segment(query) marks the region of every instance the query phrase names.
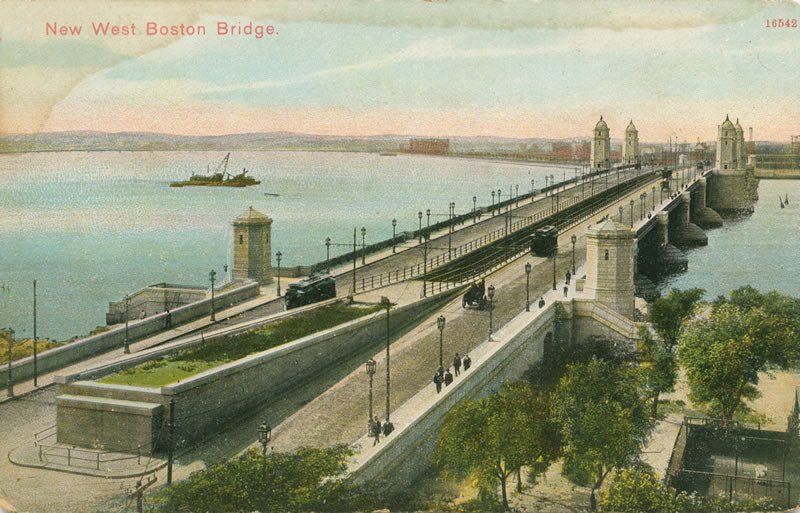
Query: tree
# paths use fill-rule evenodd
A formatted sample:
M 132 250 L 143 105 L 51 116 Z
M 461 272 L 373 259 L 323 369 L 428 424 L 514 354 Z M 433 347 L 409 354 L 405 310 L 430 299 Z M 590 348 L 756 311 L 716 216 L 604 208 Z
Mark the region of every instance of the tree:
M 674 349 L 678 341 L 681 330 L 686 322 L 694 314 L 697 304 L 706 291 L 697 287 L 684 291 L 672 288 L 667 296 L 654 302 L 650 310 L 649 319 L 664 346 L 670 350 Z
M 619 471 L 614 478 L 608 490 L 599 492 L 599 503 L 601 511 L 621 513 L 655 513 L 671 511 L 672 495 L 669 490 L 651 471 L 632 468 L 626 468 Z
M 569 365 L 557 388 L 552 402 L 554 419 L 560 424 L 564 445 L 564 474 L 573 481 L 591 486 L 590 505 L 595 510 L 595 490 L 600 487 L 611 470 L 628 466 L 635 458 L 646 440 L 650 427 L 644 399 L 641 393 L 640 373 L 634 366 L 595 359 L 588 362 Z
M 697 304 L 705 292 L 703 289 L 694 288 L 689 290 L 672 289 L 667 296 L 654 302 L 651 308 L 649 319 L 658 337 L 654 339 L 648 330 L 640 329 L 640 341 L 638 345 L 645 386 L 652 401 L 651 417 L 656 418 L 659 398 L 661 394 L 673 391 L 677 378 L 677 356 L 675 350 L 682 329 L 695 312 Z
M 654 419 L 657 415 L 658 400 L 661 394 L 673 391 L 677 380 L 678 366 L 676 354 L 660 341 L 655 339 L 647 328 L 640 327 L 639 331 L 640 339 L 638 346 L 640 358 L 640 369 L 643 381 L 643 388 L 652 402 L 650 416 Z
M 462 401 L 445 416 L 435 455 L 436 464 L 453 476 L 459 478 L 474 474 L 483 490 L 495 490 L 498 483 L 501 487 L 503 510 L 509 510 L 506 482 L 509 476 L 528 464 L 533 472 L 543 472 L 560 455 L 559 430 L 550 418 L 548 397 L 527 384 L 521 382 L 511 384 L 506 383 L 500 391 L 476 401 Z
M 680 361 L 686 369 L 691 392 L 690 397 L 695 403 L 707 405 L 726 422 L 732 420 L 734 413 L 745 406 L 743 399 L 756 399 L 760 395 L 756 386 L 759 381 L 758 373 L 773 367 L 787 368 L 797 363 L 800 347 L 797 313 L 800 308 L 798 301 L 776 293 L 762 295 L 750 287 L 735 291 L 731 301 L 717 301 L 708 319 L 695 321 L 682 335 L 679 348 Z
M 346 462 L 352 451 L 344 445 L 322 450 L 302 448 L 290 453 L 270 453 L 264 457 L 254 449 L 233 460 L 194 474 L 184 481 L 176 483 L 158 493 L 155 498 L 163 512 L 201 512 L 216 513 L 263 511 L 322 511 L 359 509 L 363 505 L 350 502 L 358 493 L 354 486 L 342 476 L 346 469 Z

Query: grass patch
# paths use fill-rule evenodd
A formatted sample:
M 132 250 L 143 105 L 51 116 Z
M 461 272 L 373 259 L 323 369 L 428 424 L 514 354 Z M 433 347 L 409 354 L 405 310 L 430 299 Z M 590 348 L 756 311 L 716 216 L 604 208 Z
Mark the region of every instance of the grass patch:
M 13 332 L 9 330 L 0 330 L 0 363 L 8 363 L 9 343 L 11 346 L 11 362 L 33 355 L 33 339 L 14 340 L 13 336 Z M 37 354 L 62 344 L 63 343 L 45 339 L 39 339 L 36 344 Z
M 102 383 L 154 387 L 160 387 L 200 373 L 214 367 L 235 361 L 255 353 L 261 352 L 336 326 L 380 310 L 381 306 L 360 307 L 348 306 L 339 303 L 310 311 L 302 315 L 279 321 L 260 329 L 215 342 L 165 359 L 148 362 L 98 380 Z

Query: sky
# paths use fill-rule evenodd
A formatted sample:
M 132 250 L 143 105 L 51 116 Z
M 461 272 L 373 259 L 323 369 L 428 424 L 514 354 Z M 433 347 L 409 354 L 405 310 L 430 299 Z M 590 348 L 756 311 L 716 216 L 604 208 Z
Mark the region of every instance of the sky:
M 756 140 L 786 141 L 800 132 L 800 25 L 800 0 L 723 0 L 717 1 L 573 0 L 267 0 L 263 2 L 66 2 L 0 2 L 0 134 L 75 130 L 160 132 L 193 135 L 280 131 L 336 135 L 496 136 L 526 138 L 588 137 L 601 114 L 609 124 L 612 137 L 620 138 L 630 119 L 637 125 L 641 141 L 662 142 L 673 136 L 683 141 L 712 140 L 726 115 L 753 129 Z M 273 27 L 273 35 L 219 35 L 217 23 Z M 205 27 L 205 35 L 146 35 L 146 25 Z M 92 24 L 136 25 L 133 35 L 95 35 Z M 80 36 L 48 33 L 48 27 L 81 27 Z M 788 21 L 788 27 L 770 27 L 772 21 Z

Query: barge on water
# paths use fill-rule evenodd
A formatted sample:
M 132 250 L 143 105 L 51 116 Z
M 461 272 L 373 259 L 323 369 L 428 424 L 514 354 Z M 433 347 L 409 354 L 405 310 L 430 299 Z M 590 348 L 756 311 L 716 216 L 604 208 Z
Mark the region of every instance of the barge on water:
M 171 187 L 202 186 L 243 187 L 261 184 L 261 182 L 250 176 L 246 176 L 247 170 L 243 168 L 241 174 L 233 175 L 227 172 L 227 169 L 230 153 L 227 153 L 220 164 L 218 165 L 213 174 L 207 176 L 203 175 L 192 175 L 188 181 L 176 182 L 169 183 Z

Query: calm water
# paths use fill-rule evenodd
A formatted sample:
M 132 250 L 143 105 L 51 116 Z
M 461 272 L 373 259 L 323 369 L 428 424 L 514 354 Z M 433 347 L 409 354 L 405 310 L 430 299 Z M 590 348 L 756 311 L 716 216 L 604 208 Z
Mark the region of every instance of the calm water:
M 231 173 L 245 167 L 263 183 L 250 188 L 169 188 L 168 183 L 214 168 L 225 155 L 221 152 L 90 152 L 38 153 L 0 156 L 0 327 L 12 327 L 19 335 L 32 336 L 32 279 L 38 282 L 38 336 L 65 339 L 103 325 L 109 303 L 150 284 L 162 282 L 208 286 L 208 272 L 213 268 L 222 275 L 223 264 L 229 263 L 230 222 L 250 206 L 273 218 L 273 252 L 282 251 L 282 265 L 311 264 L 325 259 L 325 238 L 330 236 L 334 243 L 352 244 L 352 227 L 367 228 L 367 244 L 392 236 L 391 219 L 397 218 L 397 233 L 418 227 L 417 211 L 433 210 L 432 223 L 447 216 L 449 202 L 455 201 L 457 214 L 472 209 L 472 196 L 478 196 L 478 206 L 491 204 L 491 190 L 502 189 L 502 199 L 508 198 L 509 186 L 518 184 L 520 193 L 529 192 L 532 178 L 537 188 L 544 185 L 544 177 L 551 174 L 562 180 L 565 169 L 407 155 L 384 157 L 374 154 L 303 152 L 236 152 L 230 158 Z M 350 248 L 331 246 L 331 257 Z M 277 193 L 279 197 L 265 197 L 264 192 Z
M 800 247 L 800 181 L 790 180 L 761 180 L 759 186 L 759 201 L 752 216 L 732 221 L 726 220 L 722 228 L 707 231 L 709 246 L 688 251 L 689 268 L 686 273 L 669 277 L 661 286 L 663 294 L 673 287 L 684 289 L 698 286 L 706 290 L 705 299 L 712 300 L 720 295 L 729 296 L 730 291 L 744 285 L 750 285 L 762 291 L 777 290 L 800 298 L 800 286 L 798 258 Z M 781 210 L 778 195 L 784 197 L 788 192 L 789 204 Z

